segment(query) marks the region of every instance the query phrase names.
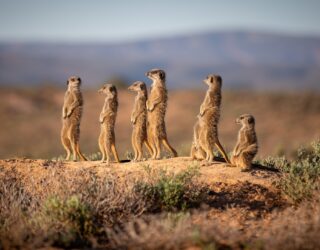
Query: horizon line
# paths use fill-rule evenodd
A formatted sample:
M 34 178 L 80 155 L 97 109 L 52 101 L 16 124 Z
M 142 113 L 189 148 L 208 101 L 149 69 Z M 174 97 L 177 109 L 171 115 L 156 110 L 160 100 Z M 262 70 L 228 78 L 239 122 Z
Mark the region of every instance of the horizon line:
M 153 41 L 169 39 L 179 37 L 186 37 L 203 35 L 213 33 L 219 33 L 223 34 L 232 33 L 248 33 L 266 35 L 275 35 L 280 37 L 303 38 L 318 39 L 320 38 L 320 34 L 312 33 L 305 33 L 267 29 L 234 28 L 226 29 L 205 29 L 194 31 L 188 32 L 184 31 L 179 33 L 173 34 L 164 34 L 153 36 L 153 35 L 136 38 L 124 39 L 85 39 L 81 38 L 59 39 L 51 39 L 47 38 L 35 39 L 4 39 L 0 38 L 0 43 L 5 44 L 35 44 L 39 43 L 54 44 L 102 44 L 115 45 L 133 43 L 148 41 Z

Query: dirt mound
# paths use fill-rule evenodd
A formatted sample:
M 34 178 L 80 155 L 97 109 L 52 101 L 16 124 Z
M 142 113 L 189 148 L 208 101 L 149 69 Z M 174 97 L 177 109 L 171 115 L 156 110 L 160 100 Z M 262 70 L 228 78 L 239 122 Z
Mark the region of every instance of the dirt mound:
M 144 178 L 146 174 L 146 168 L 153 169 L 163 169 L 169 172 L 178 173 L 191 167 L 196 167 L 199 173 L 196 181 L 208 187 L 208 194 L 205 199 L 204 203 L 214 209 L 221 210 L 231 207 L 236 207 L 243 208 L 250 212 L 259 213 L 269 212 L 276 207 L 281 207 L 286 203 L 274 184 L 280 177 L 279 173 L 262 169 L 254 169 L 249 172 L 241 172 L 239 168 L 229 167 L 225 164 L 220 162 L 216 162 L 211 165 L 201 166 L 201 163 L 194 161 L 187 157 L 178 157 L 178 158 L 158 160 L 150 160 L 142 162 L 132 163 L 130 162 L 118 164 L 114 163 L 108 165 L 97 161 L 79 162 L 66 162 L 43 160 L 21 159 L 9 159 L 0 161 L 0 179 L 4 179 L 13 178 L 21 183 L 28 192 L 33 195 L 41 195 L 42 193 L 53 192 L 62 181 L 72 181 L 85 183 L 90 176 L 104 177 L 111 174 L 116 175 L 119 181 L 123 180 Z M 53 183 L 52 179 L 58 180 Z

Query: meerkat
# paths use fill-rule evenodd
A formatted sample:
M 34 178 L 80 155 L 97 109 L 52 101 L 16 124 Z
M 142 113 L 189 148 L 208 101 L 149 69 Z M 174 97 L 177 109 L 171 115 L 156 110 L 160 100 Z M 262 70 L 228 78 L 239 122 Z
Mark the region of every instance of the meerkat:
M 161 143 L 169 150 L 174 157 L 177 157 L 177 153 L 175 149 L 169 144 L 167 137 L 165 122 L 165 115 L 167 107 L 167 99 L 166 79 L 166 75 L 164 71 L 160 69 L 152 69 L 146 73 L 146 76 L 153 81 L 151 87 L 150 95 L 147 102 L 147 107 L 148 113 L 147 117 L 148 121 L 147 132 L 148 136 L 148 140 L 153 152 L 152 159 L 160 159 L 161 153 Z
M 258 147 L 257 138 L 255 130 L 255 120 L 253 116 L 248 114 L 245 114 L 240 116 L 240 117 L 236 119 L 236 123 L 241 125 L 241 129 L 239 130 L 237 142 L 232 154 L 231 161 L 232 164 L 245 170 L 251 170 L 252 161 L 258 151 Z
M 131 122 L 133 126 L 132 137 L 132 144 L 134 152 L 134 161 L 142 161 L 143 151 L 142 153 L 143 144 L 146 146 L 151 156 L 152 154 L 152 150 L 147 140 L 147 111 L 146 104 L 148 96 L 147 91 L 146 84 L 141 81 L 136 81 L 127 89 L 137 92 L 136 96 L 133 110 L 131 116 Z
M 80 77 L 72 76 L 67 81 L 67 90 L 64 97 L 64 102 L 62 112 L 62 121 L 61 140 L 62 144 L 65 149 L 67 153 L 66 160 L 70 160 L 71 152 L 73 156 L 73 160 L 76 161 L 78 156 L 82 160 L 86 161 L 87 160 L 80 150 L 79 144 L 80 132 L 80 123 L 82 114 L 83 106 L 83 99 L 82 94 L 80 90 L 81 81 Z
M 213 151 L 213 146 L 216 146 L 228 164 L 230 163 L 229 159 L 218 138 L 218 124 L 220 117 L 221 93 L 222 82 L 222 78 L 218 75 L 209 74 L 204 81 L 209 87 L 204 100 L 200 107 L 200 112 L 198 116 L 198 120 L 196 125 L 194 128 L 194 142 L 192 146 L 193 148 L 191 153 L 191 157 L 195 159 L 195 152 L 194 154 L 196 148 L 200 149 L 200 154 L 203 155 L 203 150 L 206 156 L 206 161 L 212 162 L 214 158 Z
M 117 113 L 118 105 L 117 90 L 115 86 L 111 84 L 105 84 L 98 92 L 106 95 L 105 101 L 102 110 L 100 114 L 99 121 L 101 125 L 101 130 L 99 138 L 99 147 L 102 154 L 102 159 L 100 161 L 110 163 L 111 153 L 112 152 L 116 162 L 120 163 L 119 159 L 115 144 L 115 134 L 114 130 Z

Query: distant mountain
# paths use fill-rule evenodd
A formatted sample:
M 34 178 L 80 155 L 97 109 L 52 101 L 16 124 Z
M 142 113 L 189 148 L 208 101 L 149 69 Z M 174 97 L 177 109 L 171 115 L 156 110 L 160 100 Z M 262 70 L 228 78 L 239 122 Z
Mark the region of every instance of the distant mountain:
M 143 74 L 151 68 L 164 68 L 167 72 L 167 83 L 169 87 L 174 88 L 203 86 L 202 79 L 209 73 L 218 73 L 222 75 L 225 88 L 238 88 L 242 87 L 262 89 L 304 88 L 320 89 L 320 37 L 300 37 L 268 33 L 248 32 L 213 32 L 206 33 L 117 44 L 67 43 L 56 44 L 52 43 L 0 43 L 0 84 L 41 84 L 50 82 L 60 84 L 65 84 L 66 78 L 71 75 L 78 75 L 82 77 L 86 85 L 99 85 L 108 78 L 117 76 L 125 79 L 129 82 L 136 80 L 144 80 L 149 82 Z

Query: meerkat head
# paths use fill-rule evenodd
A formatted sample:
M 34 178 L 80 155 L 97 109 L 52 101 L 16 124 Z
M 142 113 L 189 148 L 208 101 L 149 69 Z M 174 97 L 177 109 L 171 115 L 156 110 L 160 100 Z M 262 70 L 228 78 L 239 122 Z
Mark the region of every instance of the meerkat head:
M 249 114 L 244 114 L 242 115 L 236 119 L 236 123 L 242 125 L 242 127 L 253 127 L 255 124 L 255 120 L 253 116 Z
M 115 86 L 112 84 L 107 84 L 109 83 L 105 84 L 104 84 L 102 88 L 98 90 L 99 93 L 107 95 L 108 98 L 113 98 L 117 96 L 117 90 Z
M 77 76 L 73 76 L 69 77 L 67 81 L 67 85 L 69 89 L 79 89 L 79 88 L 81 84 L 81 78 Z
M 145 92 L 146 90 L 146 84 L 144 82 L 140 81 L 138 81 L 134 82 L 130 87 L 129 85 L 128 90 L 134 91 L 137 92 Z
M 210 74 L 203 80 L 209 87 L 221 88 L 222 84 L 222 79 L 220 75 Z
M 147 77 L 155 82 L 159 82 L 164 83 L 166 78 L 166 75 L 164 70 L 158 69 L 153 69 L 149 71 L 145 74 Z

